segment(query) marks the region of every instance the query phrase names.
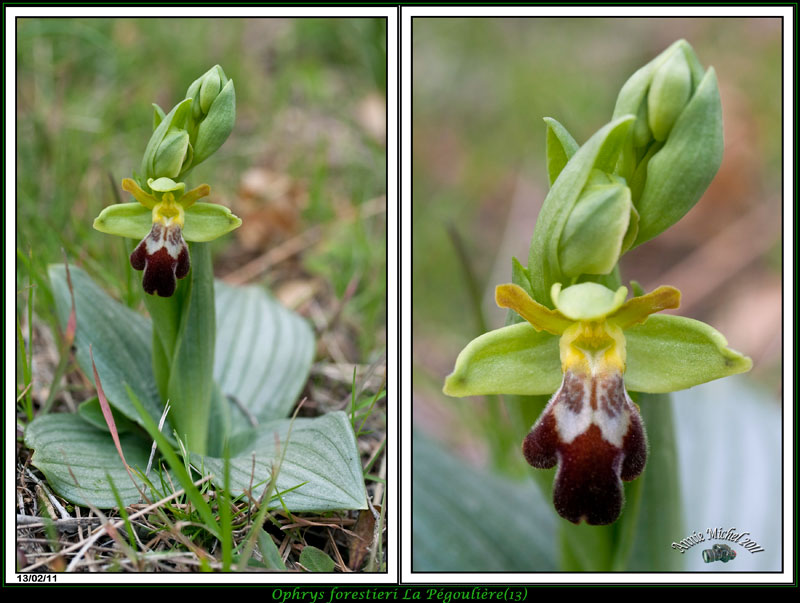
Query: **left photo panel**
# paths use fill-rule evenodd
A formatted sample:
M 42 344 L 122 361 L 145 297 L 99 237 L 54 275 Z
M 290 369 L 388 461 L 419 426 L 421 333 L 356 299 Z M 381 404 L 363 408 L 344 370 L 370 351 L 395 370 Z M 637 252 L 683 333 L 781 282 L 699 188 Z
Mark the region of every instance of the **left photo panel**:
M 333 13 L 194 18 L 129 16 L 44 17 L 32 11 L 6 16 L 11 72 L 6 84 L 8 148 L 6 204 L 7 324 L 7 383 L 14 383 L 14 404 L 6 405 L 7 424 L 17 426 L 13 438 L 6 432 L 6 509 L 14 513 L 14 553 L 7 551 L 6 575 L 42 573 L 73 581 L 148 581 L 157 574 L 161 582 L 224 581 L 242 582 L 289 581 L 392 582 L 396 536 L 389 527 L 397 475 L 393 463 L 392 369 L 387 361 L 389 300 L 396 295 L 386 271 L 396 253 L 388 250 L 394 192 L 387 199 L 396 145 L 394 47 L 387 56 L 387 36 L 395 26 L 388 8 Z

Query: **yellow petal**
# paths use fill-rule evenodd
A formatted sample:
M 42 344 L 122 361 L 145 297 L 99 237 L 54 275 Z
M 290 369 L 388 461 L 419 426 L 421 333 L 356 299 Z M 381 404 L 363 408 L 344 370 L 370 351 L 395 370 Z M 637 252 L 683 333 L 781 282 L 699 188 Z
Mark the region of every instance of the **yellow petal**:
M 514 284 L 497 285 L 496 292 L 496 302 L 498 306 L 514 310 L 534 327 L 538 331 L 543 330 L 556 335 L 561 334 L 574 322 L 562 316 L 559 312 L 549 309 L 533 300 L 524 289 Z
M 635 297 L 623 304 L 617 312 L 609 316 L 608 320 L 624 329 L 645 321 L 649 315 L 667 309 L 674 309 L 679 307 L 681 294 L 679 290 L 670 286 L 662 286 L 645 295 Z

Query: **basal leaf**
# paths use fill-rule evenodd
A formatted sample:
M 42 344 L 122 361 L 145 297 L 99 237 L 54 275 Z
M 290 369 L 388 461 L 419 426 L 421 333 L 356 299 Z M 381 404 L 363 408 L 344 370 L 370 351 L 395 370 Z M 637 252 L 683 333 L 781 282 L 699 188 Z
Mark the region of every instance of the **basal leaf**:
M 556 516 L 550 501 L 546 499 L 532 481 L 524 482 L 514 481 L 470 467 L 424 436 L 416 432 L 413 443 L 412 567 L 414 571 L 520 571 L 543 572 L 556 570 Z
M 231 441 L 230 485 L 233 493 L 237 495 L 251 489 L 255 497 L 260 496 L 284 454 L 276 485 L 272 491 L 280 494 L 289 511 L 320 511 L 367 508 L 362 469 L 354 435 L 347 414 L 335 412 L 318 418 L 302 418 L 294 420 L 288 446 L 284 449 L 291 420 L 287 419 L 270 422 L 240 434 Z M 192 454 L 192 462 L 197 467 L 214 474 L 214 482 L 221 486 L 224 459 Z M 282 506 L 276 495 L 269 503 L 272 509 Z
M 78 362 L 85 375 L 91 380 L 93 375 L 89 349 L 91 344 L 98 373 L 109 403 L 126 417 L 140 424 L 141 420 L 129 400 L 124 384 L 128 384 L 157 423 L 162 413 L 162 407 L 155 383 L 151 362 L 152 342 L 152 331 L 150 321 L 113 299 L 94 283 L 86 272 L 75 266 L 69 266 L 74 291 L 77 327 L 74 343 Z M 58 316 L 62 325 L 66 325 L 71 306 L 71 299 L 64 265 L 51 265 L 49 271 Z M 171 434 L 172 428 L 165 425 L 164 432 Z
M 56 413 L 39 417 L 27 426 L 25 437 L 25 444 L 34 451 L 31 462 L 44 474 L 53 490 L 70 501 L 83 505 L 89 503 L 99 508 L 117 507 L 107 476 L 112 480 L 126 506 L 138 501 L 141 496 L 132 482 L 116 450 L 110 434 L 94 427 L 75 414 Z M 145 440 L 131 434 L 121 434 L 120 439 L 127 462 L 133 467 L 145 468 L 149 453 L 149 446 Z
M 232 396 L 261 422 L 284 418 L 288 415 L 308 377 L 314 353 L 314 337 L 311 329 L 305 320 L 285 308 L 259 287 L 232 287 L 216 282 L 217 334 L 214 370 L 214 377 L 225 396 Z M 249 428 L 250 424 L 246 416 L 234 406 L 231 410 L 233 432 Z
M 311 572 L 333 572 L 336 563 L 323 551 L 312 546 L 305 546 L 301 552 L 299 562 Z

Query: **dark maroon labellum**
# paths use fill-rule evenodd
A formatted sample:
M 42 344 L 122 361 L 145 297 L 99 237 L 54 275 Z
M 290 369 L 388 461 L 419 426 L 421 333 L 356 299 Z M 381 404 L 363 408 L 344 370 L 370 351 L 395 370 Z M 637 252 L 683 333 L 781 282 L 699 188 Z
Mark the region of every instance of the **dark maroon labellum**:
M 523 444 L 523 452 L 530 465 L 539 468 L 551 468 L 558 464 L 554 488 L 554 504 L 559 515 L 576 524 L 584 520 L 591 525 L 605 525 L 613 523 L 620 515 L 624 498 L 621 480 L 630 481 L 639 476 L 644 469 L 647 455 L 647 440 L 639 412 L 627 394 L 620 374 L 613 373 L 597 376 L 582 376 L 567 370 L 562 385 L 552 398 Z
M 181 229 L 177 224 L 166 226 L 156 222 L 149 233 L 131 253 L 130 260 L 132 267 L 137 270 L 144 270 L 143 281 L 143 289 L 149 294 L 156 294 L 162 297 L 171 297 L 176 289 L 176 279 L 184 278 L 190 271 L 190 262 L 188 248 L 182 236 Z

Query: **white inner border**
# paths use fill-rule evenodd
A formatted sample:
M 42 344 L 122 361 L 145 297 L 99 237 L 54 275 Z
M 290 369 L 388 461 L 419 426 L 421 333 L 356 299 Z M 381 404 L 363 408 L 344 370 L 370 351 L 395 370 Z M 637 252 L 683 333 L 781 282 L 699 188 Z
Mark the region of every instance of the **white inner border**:
M 442 583 L 464 584 L 587 583 L 693 583 L 716 584 L 747 583 L 791 583 L 796 561 L 793 554 L 794 534 L 793 428 L 794 322 L 792 311 L 794 304 L 792 280 L 794 265 L 792 250 L 794 216 L 793 181 L 795 161 L 793 150 L 794 131 L 793 108 L 794 25 L 792 7 L 734 6 L 689 6 L 667 7 L 616 6 L 580 7 L 458 7 L 401 7 L 401 38 L 402 182 L 401 217 L 403 254 L 402 285 L 402 388 L 405 411 L 401 417 L 402 446 L 401 471 L 402 492 L 401 581 L 407 584 Z M 411 19 L 415 17 L 468 17 L 520 16 L 586 16 L 613 17 L 617 16 L 676 17 L 771 16 L 784 18 L 783 81 L 784 152 L 783 159 L 784 226 L 783 239 L 784 301 L 784 387 L 783 422 L 785 447 L 783 452 L 784 530 L 784 573 L 697 573 L 576 573 L 572 574 L 556 573 L 420 573 L 411 571 L 412 550 L 411 525 L 411 441 L 412 419 L 410 415 L 412 386 L 411 379 L 411 160 L 411 64 L 412 58 Z
M 398 495 L 397 454 L 398 381 L 397 320 L 398 246 L 397 151 L 398 147 L 397 116 L 398 55 L 397 28 L 398 8 L 393 6 L 287 7 L 261 7 L 201 6 L 111 7 L 99 6 L 81 7 L 30 6 L 5 8 L 6 156 L 5 210 L 6 228 L 5 262 L 6 272 L 6 336 L 5 475 L 5 554 L 4 575 L 6 584 L 20 584 L 15 565 L 16 520 L 15 473 L 15 364 L 16 350 L 15 325 L 16 253 L 15 249 L 16 149 L 16 17 L 91 17 L 108 16 L 131 17 L 175 16 L 256 18 L 287 17 L 382 17 L 387 19 L 387 229 L 388 233 L 387 346 L 387 507 L 386 522 L 388 535 L 385 541 L 388 573 L 315 574 L 311 573 L 194 574 L 56 574 L 57 584 L 110 584 L 114 583 L 191 584 L 207 583 L 295 585 L 335 584 L 397 584 Z

